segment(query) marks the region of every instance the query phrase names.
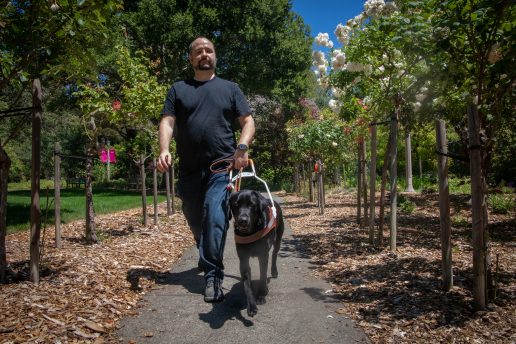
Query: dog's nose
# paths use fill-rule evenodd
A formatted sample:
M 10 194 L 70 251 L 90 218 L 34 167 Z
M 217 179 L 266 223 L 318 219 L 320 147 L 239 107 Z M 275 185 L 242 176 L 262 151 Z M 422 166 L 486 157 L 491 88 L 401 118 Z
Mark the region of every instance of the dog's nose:
M 249 221 L 247 216 L 242 216 L 244 217 L 239 217 L 237 221 L 237 224 L 240 226 L 247 226 L 247 225 Z

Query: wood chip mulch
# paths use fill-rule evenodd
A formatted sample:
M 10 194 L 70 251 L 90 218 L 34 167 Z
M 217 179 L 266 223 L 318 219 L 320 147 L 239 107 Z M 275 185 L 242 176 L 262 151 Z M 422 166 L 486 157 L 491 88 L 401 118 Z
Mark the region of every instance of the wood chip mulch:
M 341 300 L 342 306 L 337 312 L 353 319 L 363 328 L 373 343 L 516 343 L 516 221 L 514 215 L 490 215 L 491 245 L 491 264 L 494 273 L 498 254 L 498 265 L 496 299 L 490 302 L 486 311 L 475 312 L 473 307 L 472 278 L 471 217 L 467 206 L 468 196 L 453 196 L 451 215 L 452 222 L 453 270 L 454 287 L 448 292 L 441 291 L 441 255 L 438 195 L 407 194 L 403 195 L 416 204 L 416 210 L 410 214 L 398 213 L 397 249 L 393 252 L 389 250 L 388 217 L 384 232 L 384 249 L 375 249 L 368 244 L 368 229 L 356 224 L 356 199 L 353 193 L 336 192 L 327 196 L 324 215 L 319 215 L 319 207 L 293 194 L 280 194 L 286 200 L 283 209 L 287 221 L 296 237 L 303 242 L 304 253 L 316 267 L 315 274 L 331 282 L 333 295 Z
M 356 225 L 355 195 L 348 193 L 327 194 L 325 213 L 321 216 L 316 205 L 292 194 L 279 193 L 285 200 L 284 209 L 285 217 L 295 236 L 302 244 L 299 253 L 307 256 L 316 267 L 315 274 L 331 282 L 333 295 L 342 301 L 338 313 L 355 320 L 375 343 L 516 343 L 516 232 L 513 215 L 490 217 L 492 266 L 494 271 L 496 254 L 499 258 L 498 265 L 496 299 L 490 303 L 487 311 L 475 312 L 472 305 L 472 256 L 466 199 L 459 198 L 453 203 L 452 218 L 454 287 L 448 294 L 440 290 L 440 244 L 437 195 L 406 195 L 417 204 L 414 214 L 398 214 L 399 223 L 396 252 L 388 250 L 388 228 L 384 233 L 386 247 L 380 250 L 369 247 L 367 229 Z M 159 229 L 152 225 L 152 213 L 146 229 L 141 224 L 141 211 L 137 209 L 97 217 L 98 244 L 87 245 L 83 242 L 84 220 L 63 225 L 63 248 L 54 249 L 53 228 L 45 230 L 39 286 L 29 282 L 29 232 L 7 235 L 8 283 L 0 286 L 0 343 L 118 343 L 115 332 L 121 318 L 137 314 L 137 304 L 149 290 L 163 282 L 168 270 L 194 242 L 185 220 L 181 213 L 166 217 L 164 205 L 159 205 Z
M 120 318 L 137 313 L 137 302 L 154 286 L 164 282 L 164 277 L 172 265 L 194 241 L 182 214 L 175 214 L 170 217 L 165 216 L 166 210 L 160 205 L 159 227 L 154 227 L 152 210 L 146 228 L 141 225 L 141 209 L 135 209 L 114 214 L 98 216 L 96 220 L 98 244 L 86 245 L 83 240 L 85 223 L 80 221 L 62 225 L 62 249 L 54 248 L 54 228 L 45 229 L 39 286 L 29 282 L 29 232 L 23 232 L 8 235 L 6 241 L 8 262 L 10 267 L 8 284 L 0 285 L 0 343 L 115 343 L 120 341 L 114 334 Z

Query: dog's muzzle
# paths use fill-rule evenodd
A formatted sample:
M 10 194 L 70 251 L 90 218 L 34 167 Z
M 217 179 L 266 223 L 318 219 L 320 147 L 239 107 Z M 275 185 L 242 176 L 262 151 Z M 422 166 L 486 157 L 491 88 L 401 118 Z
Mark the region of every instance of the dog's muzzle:
M 241 233 L 245 234 L 250 232 L 252 228 L 251 229 L 250 218 L 247 216 L 239 216 L 235 221 L 235 226 Z

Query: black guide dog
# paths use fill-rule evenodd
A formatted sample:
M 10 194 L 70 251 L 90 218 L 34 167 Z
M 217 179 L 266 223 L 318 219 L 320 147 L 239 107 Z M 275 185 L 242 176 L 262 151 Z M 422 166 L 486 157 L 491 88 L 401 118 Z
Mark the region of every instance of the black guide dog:
M 277 278 L 278 274 L 277 265 L 277 258 L 284 230 L 284 223 L 281 209 L 276 201 L 273 202 L 276 209 L 276 218 L 273 217 L 271 200 L 269 200 L 256 191 L 250 190 L 242 190 L 231 194 L 229 202 L 234 221 L 236 249 L 240 264 L 240 272 L 247 301 L 247 312 L 249 316 L 253 316 L 257 314 L 257 305 L 265 304 L 265 298 L 268 293 L 267 278 L 267 273 L 270 249 L 273 247 L 271 267 L 271 274 L 273 278 Z M 252 257 L 257 257 L 259 263 L 260 277 L 256 295 L 253 292 L 251 284 L 251 271 L 249 260 Z

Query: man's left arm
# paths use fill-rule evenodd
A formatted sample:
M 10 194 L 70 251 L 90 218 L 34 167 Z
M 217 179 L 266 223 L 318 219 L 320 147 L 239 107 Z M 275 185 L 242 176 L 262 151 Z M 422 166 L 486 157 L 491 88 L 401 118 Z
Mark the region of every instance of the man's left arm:
M 239 122 L 242 130 L 238 144 L 245 144 L 248 148 L 255 134 L 255 125 L 253 117 L 249 113 L 248 115 L 240 116 L 239 118 Z M 234 168 L 237 169 L 247 167 L 248 163 L 248 150 L 236 149 L 234 156 Z

